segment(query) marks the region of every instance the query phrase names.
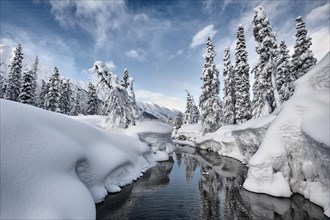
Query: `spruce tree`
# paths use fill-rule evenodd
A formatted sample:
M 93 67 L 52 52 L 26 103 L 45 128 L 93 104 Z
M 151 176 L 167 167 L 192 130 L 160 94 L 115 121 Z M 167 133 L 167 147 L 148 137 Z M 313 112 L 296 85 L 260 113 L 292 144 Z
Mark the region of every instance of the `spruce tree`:
M 177 129 L 181 128 L 182 125 L 184 120 L 183 119 L 183 115 L 184 114 L 180 113 L 176 116 L 174 123 L 175 129 Z
M 46 110 L 49 110 L 55 112 L 61 112 L 59 104 L 60 96 L 60 75 L 58 70 L 55 66 L 54 71 L 54 72 L 49 81 L 49 85 L 48 92 L 45 97 L 45 101 L 44 106 Z
M 280 102 L 282 103 L 290 98 L 293 92 L 293 89 L 292 84 L 295 79 L 295 78 L 290 71 L 290 58 L 289 51 L 284 41 L 281 41 L 278 49 L 278 53 L 276 63 L 277 68 L 276 69 L 276 85 L 277 89 L 279 92 Z
M 43 80 L 41 80 L 41 84 L 42 82 L 40 92 L 38 100 L 38 107 L 42 108 L 46 108 L 44 107 L 45 105 L 45 97 L 48 92 L 48 87 L 47 83 Z
M 10 70 L 8 75 L 8 79 L 5 97 L 7 99 L 15 101 L 18 101 L 18 97 L 20 92 L 20 84 L 22 68 L 22 64 L 23 56 L 21 44 L 20 45 L 19 43 L 14 52 L 14 56 L 11 63 L 10 68 Z
M 238 124 L 245 122 L 251 118 L 251 110 L 250 95 L 249 91 L 250 87 L 249 80 L 249 66 L 247 60 L 248 55 L 246 49 L 244 32 L 244 28 L 242 26 L 238 26 L 237 33 L 237 41 L 235 53 L 236 60 L 235 65 L 235 76 L 234 81 L 235 99 L 234 97 L 235 103 L 235 122 Z
M 0 98 L 4 98 L 6 90 L 7 84 L 6 80 L 1 73 L 0 78 Z
M 95 86 L 90 82 L 88 86 L 88 103 L 87 114 L 92 115 L 96 115 L 98 110 L 98 100 Z
M 220 84 L 218 76 L 219 76 L 219 72 L 216 67 L 214 63 L 214 58 L 216 55 L 215 49 L 210 37 L 209 36 L 206 45 L 207 47 L 205 51 L 204 58 L 205 62 L 203 72 L 201 77 L 202 83 L 201 87 L 202 91 L 201 95 L 199 99 L 199 105 L 201 113 L 201 120 L 204 134 L 209 132 L 213 132 L 218 129 L 221 125 L 221 118 L 222 112 L 220 100 L 219 95 Z
M 276 51 L 277 47 L 276 40 L 276 33 L 273 32 L 271 27 L 269 23 L 269 20 L 266 16 L 266 12 L 262 6 L 258 6 L 255 10 L 255 14 L 253 22 L 254 26 L 253 30 L 253 34 L 256 42 L 257 42 L 256 51 L 259 55 L 259 60 L 257 64 L 253 70 L 255 81 L 253 88 L 253 117 L 258 117 L 262 115 L 267 115 L 274 111 L 279 101 L 279 98 L 275 83 L 276 57 Z
M 60 112 L 64 114 L 68 114 L 68 116 L 71 112 L 71 97 L 72 93 L 69 79 L 64 79 L 60 80 L 60 95 L 59 104 Z
M 128 88 L 129 84 L 129 76 L 128 71 L 125 67 L 123 79 L 121 82 L 121 87 L 122 85 L 125 89 Z
M 195 103 L 192 95 L 186 89 L 187 95 L 187 99 L 185 115 L 184 123 L 187 124 L 194 124 L 198 123 L 199 119 L 199 112 L 198 108 Z
M 225 48 L 224 53 L 224 59 L 223 57 L 224 65 L 223 73 L 224 81 L 224 97 L 223 99 L 224 103 L 223 114 L 224 120 L 224 124 L 235 124 L 235 111 L 234 113 L 235 108 L 235 104 L 234 75 L 234 69 L 231 63 L 230 56 L 230 48 Z
M 314 56 L 310 48 L 312 44 L 311 39 L 311 37 L 307 37 L 307 32 L 303 18 L 300 16 L 296 18 L 296 29 L 297 31 L 295 35 L 296 37 L 296 42 L 294 48 L 294 53 L 292 56 L 292 67 L 291 71 L 296 80 L 297 79 L 306 74 L 310 68 L 316 64 L 317 60 Z
M 31 91 L 33 95 L 32 101 L 31 104 L 35 106 L 39 105 L 38 104 L 37 95 L 37 82 L 38 68 L 39 60 L 37 55 L 34 62 L 34 63 L 31 70 L 32 72 L 33 81 L 32 82 L 32 91 Z
M 70 114 L 75 116 L 81 113 L 81 95 L 79 89 L 76 94 L 76 98 L 75 98 L 73 107 L 71 112 L 72 113 Z
M 21 83 L 20 92 L 18 99 L 19 102 L 26 104 L 30 104 L 30 105 L 34 104 L 35 100 L 35 95 L 33 91 L 33 87 L 34 81 L 33 74 L 32 70 L 28 70 L 26 69 L 23 74 Z

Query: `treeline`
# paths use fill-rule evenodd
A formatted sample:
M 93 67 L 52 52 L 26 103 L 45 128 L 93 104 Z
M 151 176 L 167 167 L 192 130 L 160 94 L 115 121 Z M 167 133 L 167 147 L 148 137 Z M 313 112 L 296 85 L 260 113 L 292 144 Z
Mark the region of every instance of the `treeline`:
M 247 120 L 269 114 L 279 107 L 292 96 L 294 89 L 293 82 L 303 76 L 317 61 L 311 50 L 311 38 L 307 36 L 307 31 L 302 17 L 296 17 L 296 39 L 293 55 L 290 57 L 285 41 L 281 41 L 278 45 L 276 38 L 276 34 L 273 30 L 267 17 L 266 12 L 262 6 L 258 6 L 254 11 L 253 26 L 253 36 L 256 42 L 256 51 L 259 56 L 257 64 L 251 69 L 248 63 L 248 54 L 246 48 L 244 26 L 238 26 L 237 31 L 237 39 L 235 51 L 235 61 L 233 65 L 230 56 L 230 48 L 225 48 L 223 57 L 224 65 L 223 69 L 224 87 L 224 96 L 222 101 L 219 96 L 220 85 L 219 78 L 219 73 L 214 62 L 214 59 L 216 55 L 215 48 L 210 37 L 208 38 L 204 55 L 204 66 L 201 78 L 202 82 L 202 91 L 199 101 L 200 118 L 203 129 L 203 133 L 213 132 L 223 125 L 232 124 L 239 124 L 247 121 Z M 188 124 L 197 123 L 196 117 L 199 116 L 192 97 L 188 91 L 186 109 L 184 122 Z M 250 82 L 249 77 L 250 72 L 254 77 L 254 83 L 252 87 L 253 95 L 252 100 L 250 97 Z

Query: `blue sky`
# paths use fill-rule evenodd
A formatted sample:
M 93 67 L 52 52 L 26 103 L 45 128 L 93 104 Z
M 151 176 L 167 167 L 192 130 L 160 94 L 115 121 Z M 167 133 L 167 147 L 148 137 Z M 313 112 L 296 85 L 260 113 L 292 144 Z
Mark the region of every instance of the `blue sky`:
M 236 29 L 239 24 L 243 25 L 245 29 L 250 67 L 254 64 L 258 58 L 255 52 L 255 44 L 252 34 L 253 9 L 259 5 L 263 5 L 266 10 L 274 31 L 277 32 L 277 41 L 285 40 L 292 52 L 295 39 L 295 17 L 300 16 L 304 17 L 308 29 L 308 33 L 313 39 L 313 52 L 318 59 L 322 58 L 329 50 L 329 22 L 330 6 L 328 0 L 307 0 L 267 1 L 255 0 L 251 1 L 235 0 L 162 0 L 158 1 L 138 0 L 127 1 L 123 0 L 104 1 L 70 0 L 44 1 L 38 0 L 1 0 L 1 22 L 0 45 L 5 46 L 15 47 L 19 41 L 23 46 L 23 52 L 31 57 L 38 55 L 41 64 L 52 69 L 56 65 L 59 69 L 61 74 L 74 79 L 87 81 L 92 78 L 86 71 L 97 59 L 106 62 L 115 74 L 122 76 L 124 68 L 128 68 L 130 74 L 135 80 L 135 88 L 137 100 L 147 100 L 167 106 L 184 110 L 186 95 L 184 89 L 191 90 L 197 104 L 200 93 L 200 76 L 202 72 L 204 44 L 208 35 L 212 36 L 217 51 L 216 62 L 221 76 L 222 72 L 222 60 L 224 48 L 230 46 L 233 63 L 236 38 Z

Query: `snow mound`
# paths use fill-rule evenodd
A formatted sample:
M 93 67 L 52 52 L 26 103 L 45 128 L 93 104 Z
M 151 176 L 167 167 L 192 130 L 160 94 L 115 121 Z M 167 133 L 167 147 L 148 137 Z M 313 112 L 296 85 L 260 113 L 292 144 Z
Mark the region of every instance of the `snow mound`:
M 144 171 L 154 164 L 157 158 L 164 159 L 164 155 L 154 155 L 147 145 L 135 139 L 117 132 L 106 131 L 72 119 L 64 115 L 47 111 L 30 106 L 1 99 L 1 180 L 1 198 L 0 219 L 95 219 L 95 203 L 101 202 L 108 192 L 120 192 L 120 186 L 126 185 L 141 176 Z
M 267 129 L 276 117 L 276 111 L 274 114 L 250 120 L 244 123 L 237 125 L 231 125 L 223 126 L 214 133 L 209 133 L 204 136 L 200 137 L 196 139 L 196 143 L 200 149 L 208 149 L 215 152 L 219 153 L 221 155 L 231 157 L 241 161 L 241 162 L 246 163 L 258 149 L 265 134 Z
M 174 135 L 173 133 L 173 138 L 181 140 L 187 140 L 193 142 L 202 135 L 202 127 L 201 123 L 197 123 L 199 124 L 183 124 L 179 129 L 174 131 L 175 133 Z
M 143 121 L 134 126 L 132 126 L 122 132 L 128 135 L 136 138 L 147 144 L 155 154 L 156 158 L 158 158 L 158 161 L 163 160 L 167 160 L 169 159 L 168 155 L 174 151 L 175 147 L 172 140 L 172 134 L 173 128 L 169 125 L 161 122 L 155 121 Z
M 282 105 L 282 109 L 275 121 L 270 126 L 260 147 L 254 156 L 250 159 L 248 175 L 243 187 L 250 191 L 285 197 L 291 196 L 292 192 L 301 194 L 312 202 L 324 207 L 325 215 L 330 216 L 330 172 L 329 168 L 330 160 L 329 129 L 329 124 L 330 118 L 329 114 L 330 94 L 329 87 L 330 75 L 329 71 L 330 63 L 329 61 L 330 57 L 329 53 L 305 75 L 295 82 L 295 92 L 291 99 Z

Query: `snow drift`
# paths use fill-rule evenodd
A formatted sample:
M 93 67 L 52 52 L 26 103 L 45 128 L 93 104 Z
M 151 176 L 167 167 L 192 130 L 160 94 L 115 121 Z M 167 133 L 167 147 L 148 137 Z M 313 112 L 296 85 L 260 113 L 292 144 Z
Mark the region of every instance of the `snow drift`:
M 1 180 L 1 200 L 0 219 L 95 219 L 95 203 L 101 202 L 108 193 L 120 191 L 120 187 L 129 183 L 140 176 L 147 169 L 154 164 L 157 155 L 153 154 L 148 146 L 134 138 L 116 132 L 103 130 L 97 126 L 93 126 L 71 119 L 67 116 L 47 111 L 30 106 L 1 99 Z
M 330 57 L 329 53 L 305 75 L 295 82 L 295 92 L 291 99 L 282 105 L 282 109 L 276 120 L 272 123 L 267 131 L 259 149 L 249 162 L 249 167 L 248 176 L 243 186 L 246 189 L 250 191 L 269 194 L 275 196 L 290 197 L 292 192 L 301 194 L 306 198 L 315 203 L 321 206 L 325 209 L 325 215 L 330 216 L 330 172 L 329 168 L 330 160 L 329 127 L 330 115 L 329 117 L 330 87 Z

